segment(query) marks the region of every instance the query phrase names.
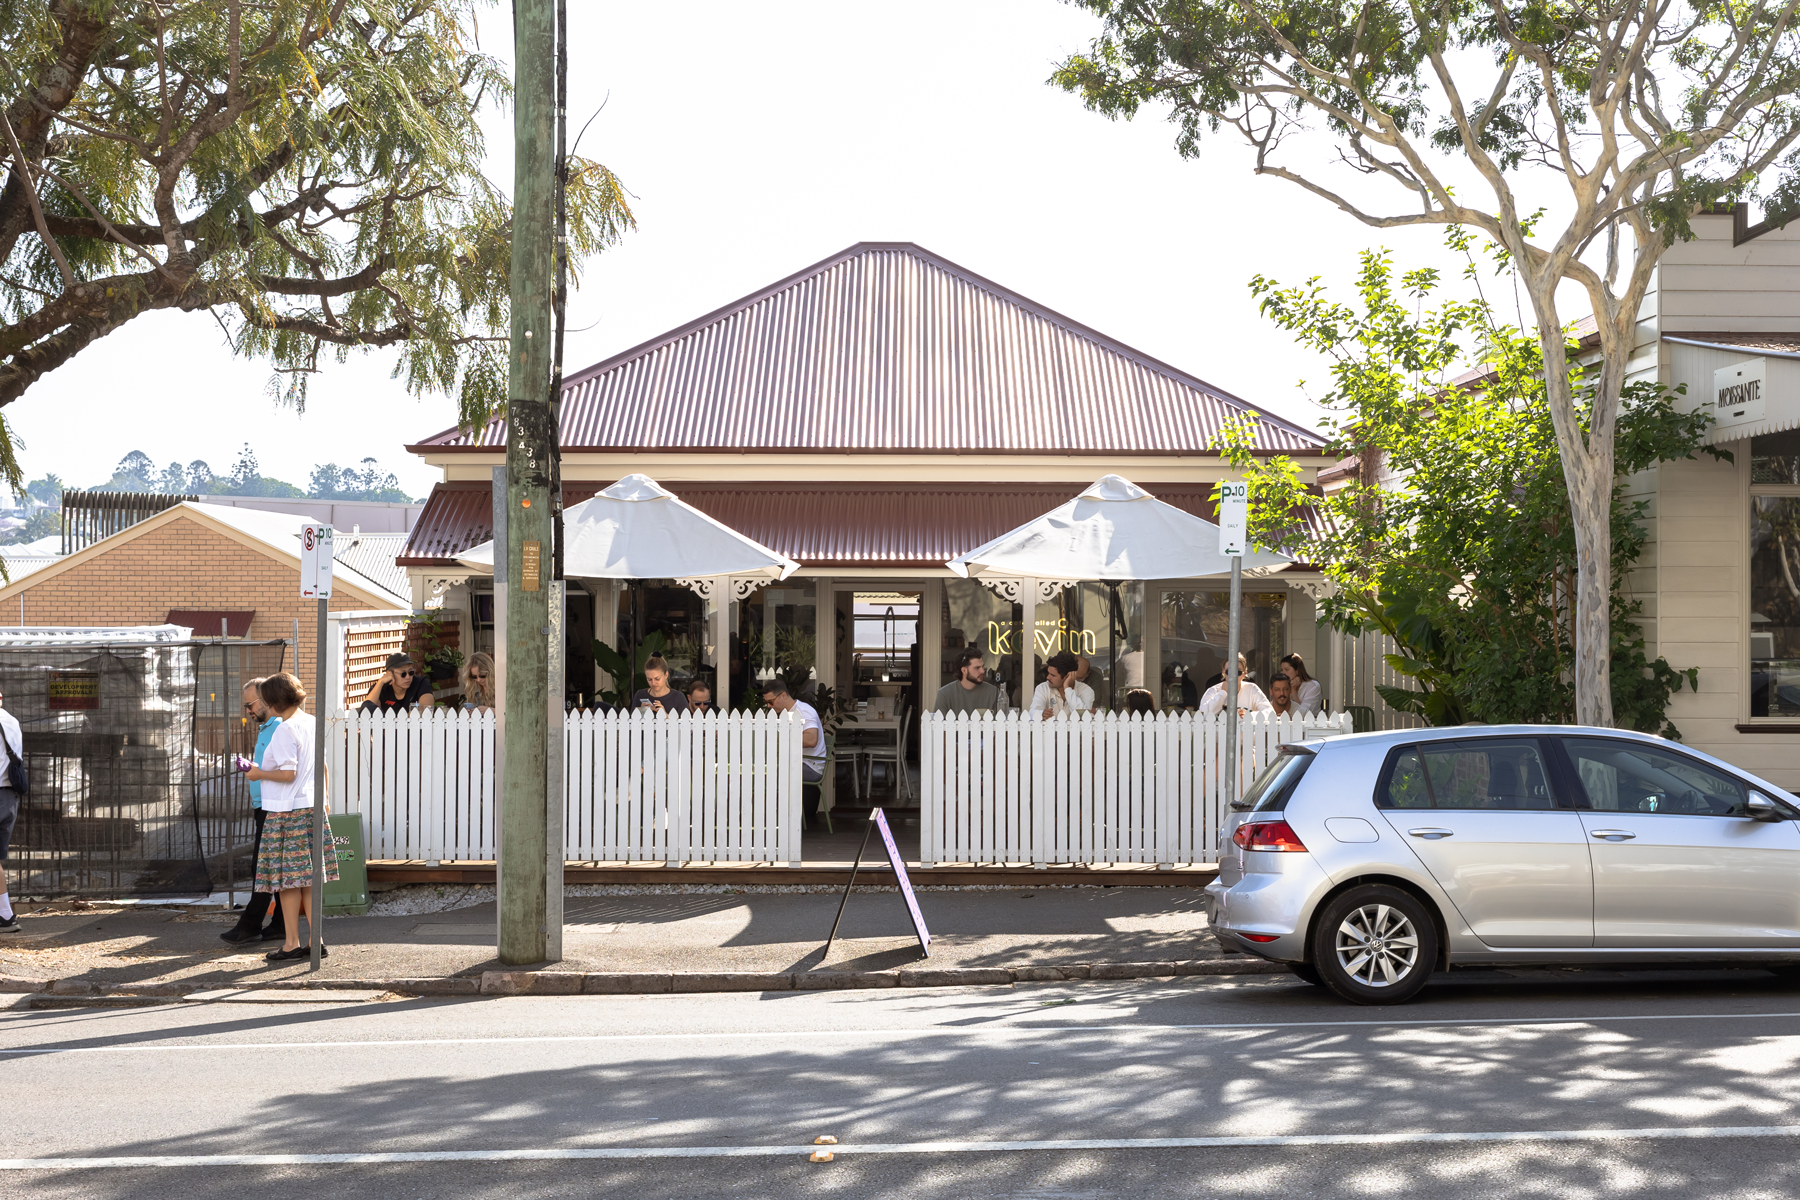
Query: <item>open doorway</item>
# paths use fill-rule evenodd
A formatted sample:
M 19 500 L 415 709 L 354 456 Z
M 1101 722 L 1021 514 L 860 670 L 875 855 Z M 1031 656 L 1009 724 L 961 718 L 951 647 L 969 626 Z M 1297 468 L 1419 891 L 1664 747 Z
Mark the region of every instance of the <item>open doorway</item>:
M 922 595 L 921 591 L 840 589 L 836 594 L 837 653 L 836 678 L 856 719 L 842 723 L 837 734 L 835 800 L 837 808 L 865 809 L 876 804 L 901 813 L 918 809 L 918 715 L 925 700 L 926 679 L 922 654 Z

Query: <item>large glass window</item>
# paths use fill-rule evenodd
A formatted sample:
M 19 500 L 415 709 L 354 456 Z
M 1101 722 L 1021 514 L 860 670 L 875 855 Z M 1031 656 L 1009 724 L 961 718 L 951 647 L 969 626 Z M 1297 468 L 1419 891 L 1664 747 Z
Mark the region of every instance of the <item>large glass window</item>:
M 1638 743 L 1597 739 L 1573 738 L 1563 739 L 1590 807 L 1598 811 L 1650 812 L 1681 815 L 1747 816 L 1746 790 L 1741 781 L 1695 759 Z
M 716 650 L 711 644 L 712 604 L 701 599 L 693 590 L 672 580 L 634 581 L 620 588 L 616 650 L 630 656 L 652 634 L 661 633 L 663 641 L 662 655 L 670 667 L 670 686 L 685 692 L 697 678 L 717 689 Z
M 809 580 L 791 580 L 762 587 L 734 608 L 731 650 L 732 704 L 753 706 L 760 701 L 760 682 L 779 674 L 796 696 L 813 690 L 817 679 L 818 647 L 818 607 L 815 583 Z
M 1143 625 L 1144 589 L 1141 583 L 1110 584 L 1083 583 L 1064 589 L 1038 609 L 1032 646 L 1037 660 L 1036 682 L 1045 680 L 1044 660 L 1065 650 L 1087 663 L 1086 683 L 1093 690 L 1095 707 L 1105 710 L 1123 709 L 1126 691 L 1143 686 Z
M 1023 606 L 1002 600 L 985 586 L 973 580 L 950 579 L 943 582 L 942 639 L 939 680 L 946 683 L 956 677 L 955 661 L 964 648 L 973 647 L 982 651 L 989 681 L 1002 688 L 1008 708 L 1021 705 L 1022 654 L 1030 653 L 1019 633 Z M 1022 699 L 1030 699 L 1027 691 Z
M 1752 718 L 1800 718 L 1800 430 L 1751 439 L 1751 458 L 1749 670 Z
M 1229 591 L 1167 588 L 1162 591 L 1160 610 L 1160 650 L 1159 708 L 1196 708 L 1205 689 L 1222 677 L 1229 631 Z M 1241 597 L 1240 647 L 1245 656 L 1249 680 L 1265 687 L 1281 657 L 1285 656 L 1285 592 L 1262 593 L 1245 591 Z

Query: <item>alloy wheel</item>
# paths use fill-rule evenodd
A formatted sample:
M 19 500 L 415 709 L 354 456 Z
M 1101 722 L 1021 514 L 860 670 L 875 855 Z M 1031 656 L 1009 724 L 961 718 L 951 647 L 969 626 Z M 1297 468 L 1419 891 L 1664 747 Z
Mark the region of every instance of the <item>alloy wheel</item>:
M 1418 962 L 1420 950 L 1418 933 L 1410 919 L 1399 909 L 1391 905 L 1375 903 L 1355 908 L 1345 915 L 1336 932 L 1335 947 L 1338 962 L 1345 974 L 1357 983 L 1370 988 L 1390 988 L 1408 977 Z

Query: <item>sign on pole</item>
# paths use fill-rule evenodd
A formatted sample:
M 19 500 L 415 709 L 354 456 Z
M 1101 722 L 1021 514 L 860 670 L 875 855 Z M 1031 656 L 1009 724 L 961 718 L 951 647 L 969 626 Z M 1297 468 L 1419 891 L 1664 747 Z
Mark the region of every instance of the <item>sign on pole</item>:
M 304 523 L 301 536 L 302 547 L 300 577 L 301 598 L 317 600 L 317 630 L 315 648 L 313 803 L 313 845 L 314 875 L 308 911 L 311 972 L 317 972 L 321 967 L 326 833 L 324 754 L 326 728 L 321 718 L 327 710 L 325 695 L 327 679 L 326 655 L 328 602 L 332 592 L 333 530 L 329 524 Z
M 1219 553 L 1224 556 L 1241 557 L 1246 553 L 1248 494 L 1247 482 L 1241 481 L 1227 481 L 1220 485 L 1219 514 L 1220 546 Z
M 329 599 L 332 593 L 333 541 L 333 526 L 309 523 L 302 526 L 301 583 L 301 598 Z

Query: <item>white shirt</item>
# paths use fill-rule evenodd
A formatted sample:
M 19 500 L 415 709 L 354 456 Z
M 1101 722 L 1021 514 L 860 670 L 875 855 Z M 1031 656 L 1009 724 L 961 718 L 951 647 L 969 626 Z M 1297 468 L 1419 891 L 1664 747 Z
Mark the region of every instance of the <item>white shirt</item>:
M 1294 693 L 1292 705 L 1294 712 L 1303 715 L 1318 714 L 1322 708 L 1322 689 L 1318 680 L 1307 680 L 1300 683 Z
M 262 770 L 293 770 L 296 778 L 290 783 L 262 780 L 262 806 L 265 812 L 288 812 L 313 808 L 314 750 L 316 723 L 312 714 L 300 711 L 282 721 L 273 736 L 260 764 Z
M 1041 713 L 1047 710 L 1053 714 L 1090 711 L 1092 707 L 1092 693 L 1077 682 L 1068 686 L 1065 692 L 1059 693 L 1046 682 L 1038 684 L 1028 708 L 1032 719 L 1042 719 Z M 1087 699 L 1082 696 L 1083 690 L 1087 690 Z
M 803 758 L 823 762 L 827 753 L 821 721 L 815 708 L 806 702 L 796 700 L 792 711 L 803 721 Z M 809 729 L 818 731 L 817 743 L 812 746 L 804 746 L 804 732 Z
M 1273 708 L 1266 696 L 1256 684 L 1243 680 L 1240 684 L 1240 708 L 1258 712 L 1272 712 Z M 1201 700 L 1199 711 L 1205 714 L 1215 714 L 1223 711 L 1225 704 L 1225 683 L 1219 683 L 1208 689 Z
M 16 718 L 4 709 L 0 709 L 0 732 L 3 732 L 6 746 L 13 760 L 23 763 L 22 734 L 20 725 Z M 9 786 L 5 763 L 0 765 L 0 789 Z
M 1080 696 L 1085 706 L 1085 710 L 1092 711 L 1095 706 L 1095 696 L 1091 687 L 1081 680 L 1075 680 L 1067 685 L 1070 691 Z

